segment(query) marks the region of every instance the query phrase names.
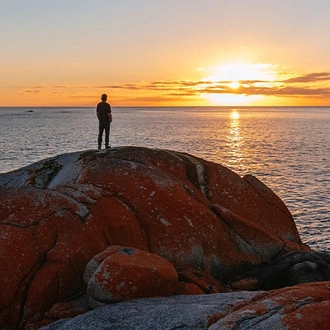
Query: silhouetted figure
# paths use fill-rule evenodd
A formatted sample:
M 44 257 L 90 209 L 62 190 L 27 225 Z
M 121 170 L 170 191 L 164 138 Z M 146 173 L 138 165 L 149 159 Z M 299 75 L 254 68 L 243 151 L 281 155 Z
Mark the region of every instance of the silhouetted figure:
M 105 130 L 105 148 L 110 148 L 109 141 L 110 128 L 110 124 L 112 121 L 112 117 L 111 108 L 110 104 L 106 102 L 107 100 L 107 96 L 106 94 L 102 94 L 101 98 L 102 102 L 98 103 L 96 111 L 97 117 L 99 121 L 99 126 L 98 145 L 98 149 L 101 149 L 102 139 L 103 133 Z

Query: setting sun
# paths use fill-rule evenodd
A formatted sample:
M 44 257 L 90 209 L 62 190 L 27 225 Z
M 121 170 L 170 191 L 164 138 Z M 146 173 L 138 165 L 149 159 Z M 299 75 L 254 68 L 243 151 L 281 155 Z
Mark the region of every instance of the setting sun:
M 277 67 L 273 65 L 258 63 L 254 64 L 234 63 L 215 66 L 209 69 L 211 75 L 203 79 L 207 87 L 207 93 L 203 93 L 203 97 L 209 100 L 213 105 L 251 105 L 252 103 L 260 101 L 264 99 L 264 95 L 255 93 L 252 95 L 248 92 L 252 89 L 259 88 L 266 85 L 269 86 L 276 82 L 278 75 L 276 71 Z
M 230 88 L 235 89 L 239 88 L 240 87 L 240 83 L 238 81 L 234 81 L 229 84 Z

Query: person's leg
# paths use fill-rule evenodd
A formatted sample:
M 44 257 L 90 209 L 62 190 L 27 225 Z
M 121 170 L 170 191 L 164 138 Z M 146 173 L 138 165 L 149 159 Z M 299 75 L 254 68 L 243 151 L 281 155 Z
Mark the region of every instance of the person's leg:
M 102 137 L 104 129 L 104 125 L 101 123 L 99 123 L 99 128 L 98 143 L 98 148 L 101 149 L 102 139 Z
M 106 124 L 104 128 L 105 128 L 105 146 L 106 148 L 109 147 L 109 143 L 110 127 L 110 122 Z

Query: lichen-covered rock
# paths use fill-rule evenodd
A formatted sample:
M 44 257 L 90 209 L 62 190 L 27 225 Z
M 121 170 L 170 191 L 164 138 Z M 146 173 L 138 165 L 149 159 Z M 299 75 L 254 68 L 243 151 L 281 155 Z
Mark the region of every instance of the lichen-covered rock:
M 220 319 L 211 326 L 209 330 L 245 329 L 250 330 L 279 329 L 294 330 L 307 329 L 312 330 L 329 329 L 330 319 L 330 282 L 320 282 L 318 283 L 309 283 L 266 292 L 256 297 L 252 301 L 247 304 L 243 302 L 239 303 L 224 317 Z
M 113 245 L 127 246 L 155 254 L 171 262 L 178 272 L 187 270 L 202 271 L 223 283 L 258 265 L 272 260 L 282 253 L 308 248 L 302 244 L 292 216 L 281 200 L 268 188 L 252 176 L 241 177 L 224 167 L 186 154 L 170 151 L 133 147 L 123 147 L 102 151 L 93 150 L 58 156 L 0 176 L 0 296 L 0 326 L 9 329 L 28 328 L 42 321 L 45 313 L 56 303 L 69 300 L 85 293 L 86 289 L 83 276 L 87 263 L 96 255 Z
M 186 270 L 178 273 L 178 277 L 180 282 L 176 292 L 181 291 L 180 295 L 181 294 L 189 294 L 190 290 L 195 291 L 193 292 L 199 292 L 193 287 L 192 285 L 196 286 L 200 289 L 199 293 L 204 293 L 206 294 L 224 292 L 229 291 L 229 289 L 223 286 L 221 282 L 216 280 L 209 274 L 201 271 L 195 270 Z M 184 292 L 185 288 L 189 291 Z
M 101 303 L 112 303 L 127 300 L 145 297 L 170 296 L 174 294 L 178 281 L 178 276 L 176 270 L 172 264 L 161 257 L 146 251 L 127 247 L 115 246 L 111 246 L 99 255 L 95 256 L 88 264 L 84 275 L 84 279 L 87 285 L 87 294 L 93 299 L 91 307 L 95 307 L 95 301 Z

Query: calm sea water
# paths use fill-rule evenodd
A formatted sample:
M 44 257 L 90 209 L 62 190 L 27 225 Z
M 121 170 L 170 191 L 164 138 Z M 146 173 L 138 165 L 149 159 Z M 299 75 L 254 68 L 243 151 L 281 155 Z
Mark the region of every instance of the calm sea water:
M 254 175 L 270 187 L 287 205 L 294 217 L 303 240 L 314 249 L 330 251 L 330 130 L 330 108 L 299 108 L 277 107 L 258 108 L 254 107 L 244 108 L 201 107 L 187 108 L 114 108 L 110 139 L 113 146 L 131 145 L 169 149 L 188 153 L 226 166 L 241 175 L 249 173 Z M 36 161 L 59 154 L 73 151 L 97 148 L 97 121 L 94 108 L 0 108 L 1 131 L 0 148 L 0 173 L 16 169 Z

